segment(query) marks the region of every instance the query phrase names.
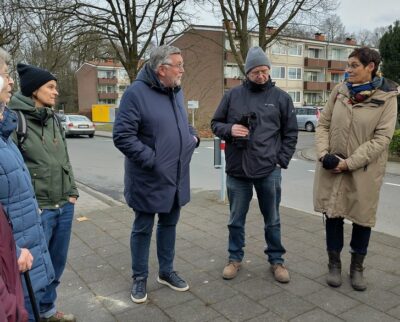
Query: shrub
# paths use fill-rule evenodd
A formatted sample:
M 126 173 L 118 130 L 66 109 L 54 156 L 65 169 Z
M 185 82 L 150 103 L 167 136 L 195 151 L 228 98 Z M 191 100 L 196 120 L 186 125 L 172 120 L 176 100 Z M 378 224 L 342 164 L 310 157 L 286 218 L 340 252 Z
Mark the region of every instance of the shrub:
M 395 131 L 391 142 L 389 148 L 389 149 L 391 153 L 396 155 L 400 155 L 400 129 L 399 129 Z

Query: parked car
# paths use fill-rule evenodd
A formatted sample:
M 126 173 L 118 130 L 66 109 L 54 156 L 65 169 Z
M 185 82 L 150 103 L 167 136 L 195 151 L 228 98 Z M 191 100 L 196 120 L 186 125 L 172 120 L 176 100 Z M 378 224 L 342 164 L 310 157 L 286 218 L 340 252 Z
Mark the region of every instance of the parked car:
M 321 107 L 313 106 L 304 106 L 300 107 L 295 107 L 297 122 L 299 130 L 306 130 L 307 132 L 311 132 L 315 131 L 322 108 Z
M 59 115 L 61 122 L 61 124 L 64 128 L 66 137 L 70 137 L 76 135 L 87 135 L 91 138 L 93 138 L 95 133 L 95 124 L 89 120 L 86 116 L 80 115 Z

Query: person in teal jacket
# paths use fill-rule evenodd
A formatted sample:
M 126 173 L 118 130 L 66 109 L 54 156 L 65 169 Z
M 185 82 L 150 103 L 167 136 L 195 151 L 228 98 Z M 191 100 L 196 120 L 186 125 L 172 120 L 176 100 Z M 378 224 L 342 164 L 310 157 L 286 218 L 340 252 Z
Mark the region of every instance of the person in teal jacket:
M 75 317 L 71 314 L 65 314 L 56 310 L 55 302 L 57 297 L 56 288 L 60 283 L 60 279 L 66 264 L 74 212 L 74 205 L 78 197 L 78 194 L 67 149 L 64 132 L 60 126 L 53 109 L 58 95 L 56 77 L 46 70 L 33 66 L 19 63 L 17 67 L 21 90 L 13 96 L 9 105 L 11 109 L 20 111 L 24 114 L 27 125 L 27 136 L 23 143 L 19 143 L 19 147 L 31 175 L 37 200 L 42 211 L 41 216 L 42 223 L 55 273 L 55 280 L 47 286 L 45 294 L 39 303 L 42 321 L 75 321 Z M 18 141 L 16 135 L 14 139 Z

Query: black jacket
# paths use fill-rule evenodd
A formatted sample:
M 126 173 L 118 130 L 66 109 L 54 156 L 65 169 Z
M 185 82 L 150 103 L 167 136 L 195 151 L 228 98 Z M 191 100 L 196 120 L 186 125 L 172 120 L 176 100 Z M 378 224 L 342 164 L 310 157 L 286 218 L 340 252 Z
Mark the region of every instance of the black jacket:
M 278 164 L 283 168 L 287 168 L 296 146 L 298 132 L 296 116 L 291 98 L 287 93 L 277 87 L 269 80 L 267 85 L 261 90 L 255 90 L 250 82 L 246 81 L 241 85 L 234 88 L 225 94 L 211 121 L 212 130 L 215 135 L 226 141 L 226 173 L 231 176 L 250 178 L 260 178 L 268 176 Z M 243 121 L 243 117 L 249 121 L 250 134 L 247 142 L 240 142 L 231 136 L 231 129 L 233 125 Z

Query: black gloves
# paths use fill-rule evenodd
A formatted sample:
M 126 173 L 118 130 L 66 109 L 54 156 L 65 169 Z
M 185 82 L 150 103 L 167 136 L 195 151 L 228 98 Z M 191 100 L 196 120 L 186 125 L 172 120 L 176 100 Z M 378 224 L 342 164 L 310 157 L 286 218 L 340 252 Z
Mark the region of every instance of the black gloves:
M 322 159 L 322 165 L 324 169 L 330 170 L 336 168 L 339 163 L 340 160 L 336 155 L 327 153 Z

